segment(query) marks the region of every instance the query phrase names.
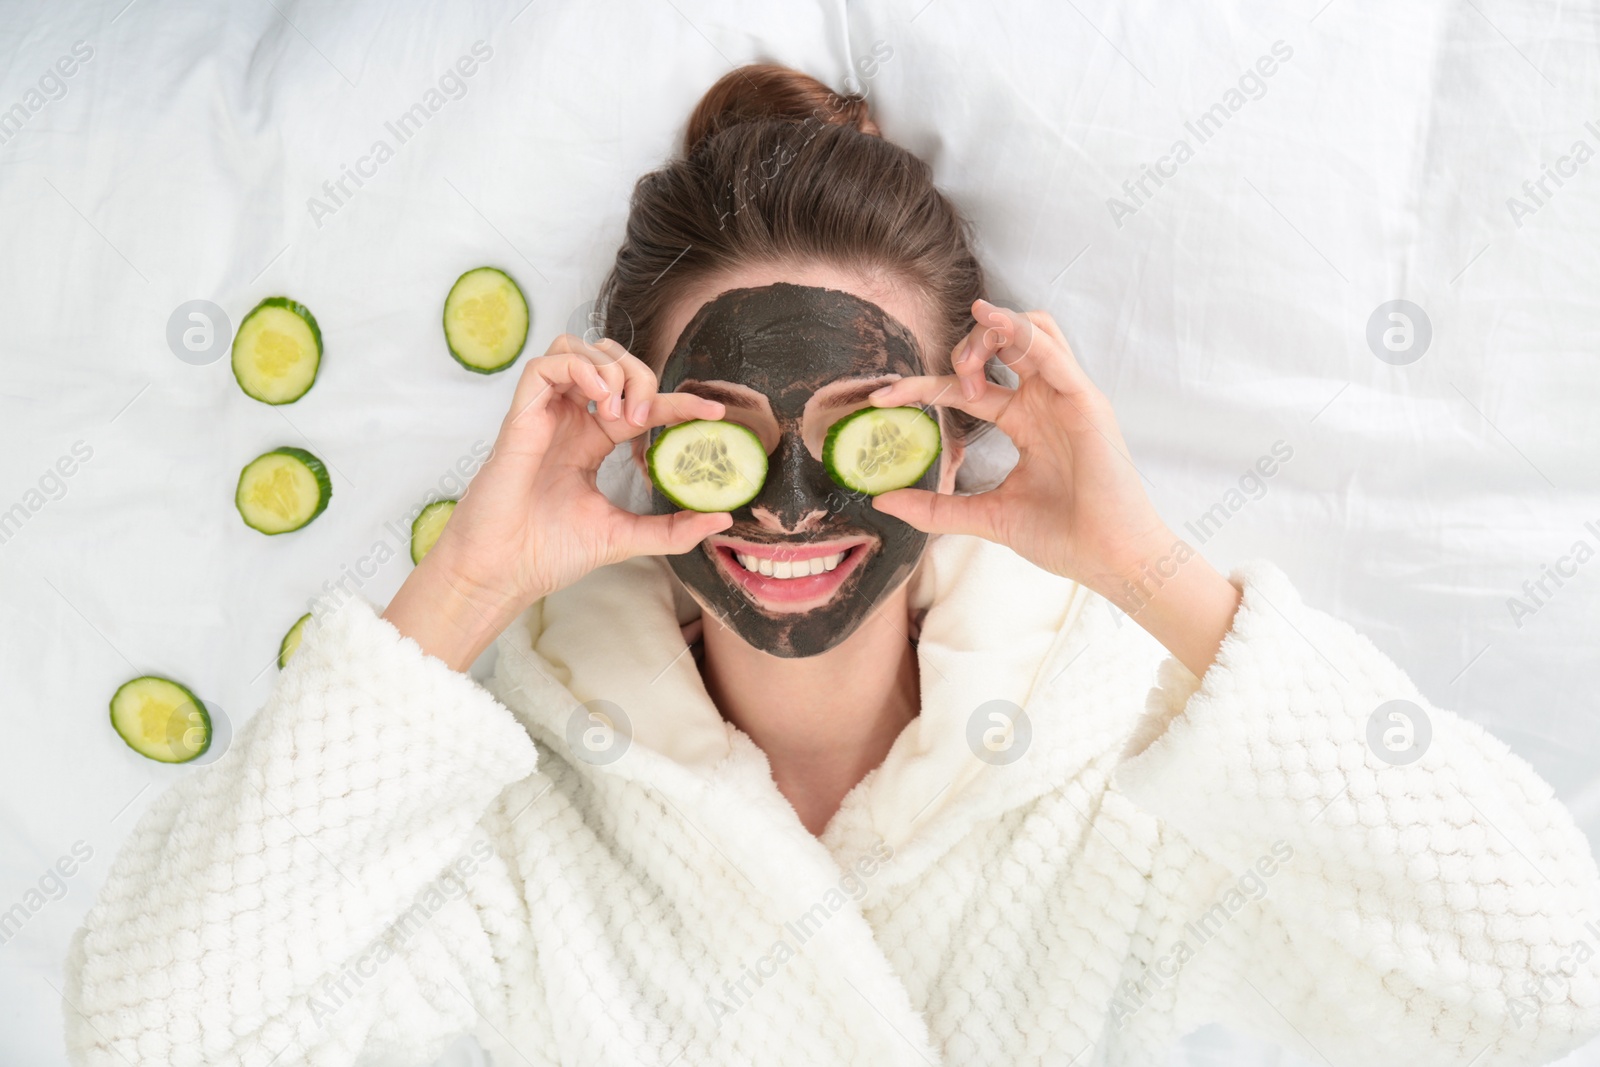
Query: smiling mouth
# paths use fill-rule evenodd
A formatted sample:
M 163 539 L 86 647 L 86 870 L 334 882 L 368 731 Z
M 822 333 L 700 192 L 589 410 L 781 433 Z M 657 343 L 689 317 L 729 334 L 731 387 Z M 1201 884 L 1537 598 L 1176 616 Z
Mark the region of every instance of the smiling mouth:
M 829 601 L 876 548 L 876 540 L 869 537 L 839 538 L 822 541 L 761 543 L 713 535 L 705 544 L 705 550 L 711 555 L 726 578 L 763 606 L 788 611 L 806 611 Z

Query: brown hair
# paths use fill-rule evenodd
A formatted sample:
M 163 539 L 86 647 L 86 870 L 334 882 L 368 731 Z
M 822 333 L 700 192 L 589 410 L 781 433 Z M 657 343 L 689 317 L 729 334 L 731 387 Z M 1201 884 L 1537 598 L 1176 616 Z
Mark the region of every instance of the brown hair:
M 599 295 L 606 335 L 621 340 L 659 373 L 666 354 L 657 349 L 674 339 L 659 337 L 666 315 L 685 293 L 712 274 L 752 264 L 821 262 L 907 286 L 922 296 L 932 314 L 935 334 L 922 339 L 928 373 L 951 373 L 951 349 L 974 326 L 970 304 L 983 293 L 983 273 L 971 246 L 971 227 L 933 183 L 929 166 L 913 154 L 883 139 L 861 94 L 840 95 L 808 75 L 776 65 L 749 65 L 726 74 L 705 94 L 689 120 L 681 156 L 642 177 L 634 187 L 624 240 Z M 959 440 L 968 441 L 989 424 L 956 409 L 944 409 L 952 431 Z

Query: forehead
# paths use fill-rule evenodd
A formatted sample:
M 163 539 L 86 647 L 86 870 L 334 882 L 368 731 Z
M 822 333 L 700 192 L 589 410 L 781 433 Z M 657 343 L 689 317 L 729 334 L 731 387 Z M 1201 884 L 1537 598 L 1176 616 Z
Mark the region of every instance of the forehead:
M 821 287 L 778 283 L 765 286 L 727 291 L 704 305 L 688 323 L 664 366 L 660 386 L 667 391 L 686 379 L 733 381 L 765 393 L 775 401 L 801 403 L 823 386 L 841 379 L 920 373 L 916 340 L 908 328 L 877 305 L 849 292 Z

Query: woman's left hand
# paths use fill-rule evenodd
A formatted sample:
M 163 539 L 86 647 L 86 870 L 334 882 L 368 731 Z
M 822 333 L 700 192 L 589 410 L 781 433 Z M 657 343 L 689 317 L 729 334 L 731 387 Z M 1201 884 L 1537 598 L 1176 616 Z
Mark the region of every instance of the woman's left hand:
M 1157 513 L 1143 487 L 1108 400 L 1083 372 L 1055 321 L 1046 312 L 1019 313 L 979 300 L 972 307 L 978 324 L 953 352 L 954 374 L 905 377 L 871 396 L 874 406 L 932 404 L 957 408 L 997 425 L 1018 448 L 1019 462 L 997 488 L 968 497 L 907 488 L 883 493 L 873 501 L 877 508 L 925 531 L 973 534 L 1004 544 L 1042 568 L 1104 592 L 1133 573 L 1154 554 L 1171 550 L 1177 540 Z M 1019 376 L 1016 389 L 996 384 L 984 378 L 984 366 L 994 356 Z
M 1047 571 L 1079 582 L 1125 609 L 1199 675 L 1209 665 L 1238 605 L 1238 591 L 1169 529 L 1146 494 L 1109 402 L 1083 371 L 1056 322 L 1045 312 L 1020 313 L 979 300 L 972 307 L 978 324 L 953 353 L 955 374 L 905 377 L 871 395 L 877 407 L 924 403 L 955 408 L 996 424 L 1014 443 L 1020 459 L 999 486 L 981 494 L 955 495 L 908 488 L 879 494 L 873 506 L 927 533 L 970 533 L 1005 545 Z M 991 357 L 1000 358 L 1020 379 L 1014 389 L 986 381 L 983 368 Z M 1161 589 L 1160 610 L 1145 611 Z

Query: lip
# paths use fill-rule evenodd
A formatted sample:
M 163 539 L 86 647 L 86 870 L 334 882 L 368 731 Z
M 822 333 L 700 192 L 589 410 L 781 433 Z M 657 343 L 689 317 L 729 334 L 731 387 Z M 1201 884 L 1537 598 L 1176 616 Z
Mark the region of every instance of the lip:
M 715 535 L 705 541 L 705 548 L 725 575 L 757 602 L 799 612 L 818 606 L 831 599 L 848 578 L 876 550 L 876 540 L 862 536 L 821 541 L 789 542 L 753 542 L 738 538 Z M 732 555 L 735 550 L 775 561 L 798 561 L 847 551 L 847 555 L 834 570 L 800 578 L 778 579 L 745 570 Z

